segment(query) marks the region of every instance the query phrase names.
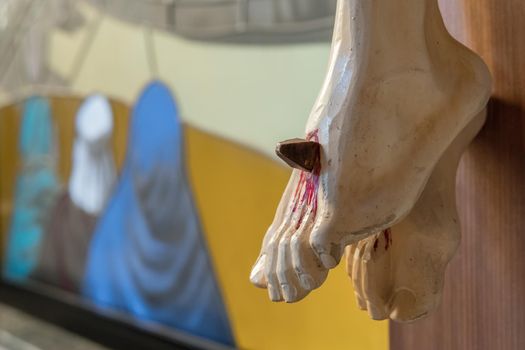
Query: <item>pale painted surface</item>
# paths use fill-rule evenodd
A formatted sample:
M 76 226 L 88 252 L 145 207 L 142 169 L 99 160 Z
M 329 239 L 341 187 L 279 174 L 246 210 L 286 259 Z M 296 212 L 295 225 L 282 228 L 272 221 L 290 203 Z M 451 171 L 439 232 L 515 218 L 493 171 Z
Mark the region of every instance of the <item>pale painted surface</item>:
M 327 66 L 329 50 L 329 43 L 272 46 L 213 44 L 186 40 L 167 33 L 154 31 L 153 36 L 160 78 L 173 88 L 182 110 L 182 118 L 195 126 L 249 146 L 272 156 L 277 141 L 303 135 L 305 121 L 315 100 Z M 99 91 L 127 102 L 133 101 L 141 89 L 154 75 L 148 64 L 145 30 L 110 17 L 104 17 L 79 73 L 73 81 L 74 90 L 85 94 Z M 97 12 L 84 5 L 83 11 L 88 19 L 88 26 L 72 34 L 56 31 L 52 38 L 50 62 L 52 68 L 63 76 L 69 77 L 77 55 L 90 29 L 100 16 Z

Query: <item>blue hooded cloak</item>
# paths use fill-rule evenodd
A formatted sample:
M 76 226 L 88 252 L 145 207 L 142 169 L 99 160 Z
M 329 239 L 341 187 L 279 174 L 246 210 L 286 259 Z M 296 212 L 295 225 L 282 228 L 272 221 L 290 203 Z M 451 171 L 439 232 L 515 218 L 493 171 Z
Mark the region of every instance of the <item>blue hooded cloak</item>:
M 157 81 L 148 85 L 133 110 L 126 160 L 114 193 L 99 221 L 89 250 L 83 291 L 85 296 L 103 308 L 116 309 L 130 313 L 140 319 L 153 321 L 228 345 L 233 345 L 234 341 L 227 314 L 213 270 L 186 175 L 184 160 L 183 130 L 179 118 L 177 108 L 168 88 Z

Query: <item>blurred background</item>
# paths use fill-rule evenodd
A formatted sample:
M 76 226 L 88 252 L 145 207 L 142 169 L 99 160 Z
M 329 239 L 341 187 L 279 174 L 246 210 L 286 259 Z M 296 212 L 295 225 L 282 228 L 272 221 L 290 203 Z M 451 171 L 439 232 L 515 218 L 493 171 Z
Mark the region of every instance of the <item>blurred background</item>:
M 374 322 L 356 308 L 351 284 L 342 266 L 331 273 L 325 286 L 300 303 L 292 305 L 270 303 L 266 291 L 254 288 L 247 279 L 290 173 L 272 154 L 277 141 L 303 136 L 306 121 L 321 86 L 327 64 L 336 0 L 0 0 L 0 225 L 2 241 L 3 282 L 0 293 L 0 346 L 9 349 L 73 349 L 120 348 L 128 334 L 144 332 L 143 348 L 154 348 L 154 337 L 162 337 L 175 348 L 306 349 L 387 349 L 387 322 Z M 96 328 L 63 315 L 54 327 L 31 316 L 47 305 L 28 301 L 43 294 L 50 310 L 67 315 L 61 303 L 116 322 L 116 331 L 106 330 L 103 346 L 88 338 L 82 328 Z M 25 305 L 23 313 L 8 304 Z M 68 331 L 83 333 L 84 339 Z

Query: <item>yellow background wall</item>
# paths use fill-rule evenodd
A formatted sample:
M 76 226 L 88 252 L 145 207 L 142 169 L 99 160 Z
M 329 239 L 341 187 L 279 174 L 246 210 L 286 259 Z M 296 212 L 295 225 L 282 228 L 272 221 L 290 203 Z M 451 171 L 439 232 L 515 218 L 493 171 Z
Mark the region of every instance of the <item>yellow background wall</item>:
M 270 303 L 266 291 L 257 289 L 249 283 L 248 278 L 251 267 L 259 252 L 261 240 L 273 216 L 275 209 L 290 172 L 269 158 L 247 148 L 191 127 L 186 127 L 186 148 L 190 179 L 216 271 L 238 345 L 243 349 L 266 350 L 351 350 L 387 350 L 387 323 L 370 321 L 364 312 L 359 311 L 355 305 L 351 284 L 342 267 L 332 272 L 324 286 L 300 303 L 291 305 Z M 18 162 L 16 154 L 19 124 L 19 107 L 15 105 L 0 109 L 0 176 L 1 226 L 4 238 L 8 227 L 16 170 Z M 74 114 L 80 103 L 80 99 L 73 97 L 53 98 L 52 105 L 59 146 L 58 166 L 60 178 L 66 183 L 71 167 L 71 151 L 74 133 Z M 128 109 L 123 103 L 113 102 L 116 129 L 114 133 L 113 146 L 117 163 L 121 167 L 125 154 L 128 119 Z

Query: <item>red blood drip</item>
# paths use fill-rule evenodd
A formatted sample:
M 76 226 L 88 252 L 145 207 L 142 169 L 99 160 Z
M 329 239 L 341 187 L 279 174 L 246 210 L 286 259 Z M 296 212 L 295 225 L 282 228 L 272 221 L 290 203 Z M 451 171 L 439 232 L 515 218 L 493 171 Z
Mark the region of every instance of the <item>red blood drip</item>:
M 388 250 L 389 248 L 392 244 L 392 233 L 390 228 L 389 228 L 385 230 L 384 229 L 383 233 L 385 237 L 385 250 Z
M 376 251 L 378 247 L 379 239 L 377 238 L 376 237 L 373 248 L 375 253 L 375 251 Z
M 320 168 L 316 168 L 311 173 L 303 171 L 301 171 L 300 178 L 294 193 L 293 202 L 292 213 L 296 213 L 298 209 L 302 212 L 299 213 L 299 218 L 296 225 L 296 231 L 300 227 L 307 213 L 310 211 L 315 219 L 317 212 L 317 198 L 319 183 Z M 319 142 L 318 135 L 318 130 L 309 133 L 306 138 L 309 141 Z

